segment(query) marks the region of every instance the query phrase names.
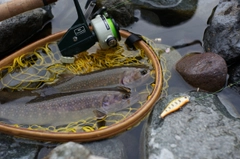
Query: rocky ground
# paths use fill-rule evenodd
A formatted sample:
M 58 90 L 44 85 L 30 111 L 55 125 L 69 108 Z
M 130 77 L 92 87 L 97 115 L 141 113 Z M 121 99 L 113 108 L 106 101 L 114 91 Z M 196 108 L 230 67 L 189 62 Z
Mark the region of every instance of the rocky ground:
M 208 21 L 208 26 L 203 37 L 203 45 L 205 52 L 209 52 L 222 56 L 212 60 L 208 57 L 198 57 L 191 63 L 189 57 L 186 61 L 180 59 L 179 64 L 184 64 L 185 66 L 181 68 L 179 72 L 183 77 L 186 73 L 193 72 L 185 77 L 187 82 L 200 90 L 199 92 L 193 91 L 183 91 L 180 93 L 174 93 L 173 87 L 170 95 L 162 97 L 155 106 L 148 118 L 147 122 L 142 130 L 142 140 L 139 147 L 141 154 L 141 158 L 152 159 L 193 159 L 206 158 L 233 159 L 240 158 L 240 116 L 231 106 L 231 101 L 230 97 L 215 93 L 210 93 L 216 91 L 224 86 L 226 82 L 230 84 L 234 83 L 233 90 L 239 93 L 240 91 L 239 77 L 240 79 L 239 50 L 239 0 L 234 0 L 228 1 L 224 0 L 220 0 L 218 5 L 214 10 Z M 112 8 L 120 1 L 113 1 L 112 5 L 104 1 L 98 1 L 98 6 L 107 5 L 111 8 L 110 13 L 117 19 L 121 26 L 127 26 L 133 23 L 137 20 L 134 16 L 134 8 L 140 6 L 143 12 L 150 13 L 148 9 L 155 9 L 157 13 L 162 16 L 156 18 L 165 19 L 180 17 L 184 17 L 184 19 L 180 19 L 173 24 L 163 22 L 167 20 L 159 21 L 155 21 L 154 16 L 147 16 L 141 15 L 143 19 L 150 21 L 154 24 L 170 27 L 184 22 L 190 19 L 194 14 L 198 1 L 183 0 L 161 1 L 138 1 L 132 0 L 130 6 L 126 1 L 122 0 L 118 10 Z M 44 9 L 40 8 L 1 22 L 0 23 L 0 41 L 1 43 L 0 52 L 2 56 L 9 54 L 24 41 L 44 27 L 52 17 L 50 13 L 50 8 Z M 41 158 L 45 157 L 49 154 L 48 159 L 55 152 L 49 153 L 53 148 L 63 143 L 45 143 L 9 136 L 4 134 L 0 134 L 0 158 Z M 127 142 L 118 137 L 89 143 L 69 143 L 70 147 L 60 150 L 61 154 L 73 152 L 72 144 L 80 148 L 83 154 L 87 154 L 90 158 L 94 156 L 96 157 L 114 159 L 127 159 L 133 152 L 125 147 L 134 143 L 138 144 L 138 139 L 134 139 L 134 136 L 130 136 Z M 158 116 L 173 99 L 184 95 L 190 96 L 190 102 L 185 105 L 179 110 L 167 116 L 163 119 Z M 172 53 L 166 52 L 167 70 L 175 69 L 174 64 L 182 57 L 176 52 Z M 172 13 L 170 17 L 164 17 L 166 10 Z M 191 82 L 199 83 L 200 79 L 208 82 L 201 82 L 198 86 Z M 216 82 L 220 81 L 214 89 L 207 89 L 216 84 Z M 167 50 L 171 47 L 164 46 L 159 46 Z M 216 74 L 222 77 L 218 79 L 214 79 Z M 207 74 L 202 74 L 199 78 L 199 73 L 204 73 L 208 70 Z M 214 63 L 218 59 L 222 64 Z M 208 75 L 213 75 L 208 79 L 206 79 Z M 0 0 L 0 4 L 6 1 Z M 230 76 L 227 80 L 227 72 Z M 199 62 L 198 66 L 194 65 Z
M 145 142 L 144 157 L 150 159 L 175 159 L 173 158 L 184 159 L 214 158 L 225 159 L 227 158 L 232 159 L 240 158 L 240 120 L 231 116 L 219 100 L 217 96 L 202 92 L 187 92 L 183 93 L 170 95 L 166 98 L 161 99 L 155 106 L 154 109 L 149 118 L 145 131 Z M 163 119 L 159 119 L 159 115 L 169 103 L 169 102 L 183 95 L 190 95 L 190 102 L 188 103 L 179 110 L 167 116 Z

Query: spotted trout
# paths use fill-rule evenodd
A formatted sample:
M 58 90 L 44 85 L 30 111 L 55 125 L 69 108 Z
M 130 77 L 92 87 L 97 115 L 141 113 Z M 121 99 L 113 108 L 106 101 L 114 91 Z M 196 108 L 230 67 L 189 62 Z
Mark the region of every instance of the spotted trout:
M 46 95 L 50 94 L 66 92 L 71 92 L 90 89 L 111 87 L 119 86 L 123 86 L 131 88 L 132 87 L 143 84 L 143 82 L 150 78 L 150 70 L 146 67 L 134 67 L 128 66 L 130 67 L 117 67 L 93 72 L 88 74 L 82 75 L 77 75 L 66 79 L 60 83 L 59 84 L 51 85 L 48 87 L 44 88 L 34 91 L 40 94 Z
M 10 102 L 4 104 L 0 104 L 0 118 L 4 120 L 13 124 L 33 125 L 33 124 L 49 126 L 49 125 L 58 126 L 67 124 L 71 122 L 75 122 L 82 119 L 86 119 L 88 117 L 94 117 L 94 112 L 98 119 L 109 113 L 117 111 L 128 107 L 132 105 L 138 101 L 138 99 L 132 97 L 129 91 L 123 90 L 107 89 L 109 90 L 99 90 L 84 92 L 67 93 L 63 93 L 59 96 L 48 96 L 48 98 L 43 97 L 37 99 L 33 99 L 33 97 L 26 97 L 20 98 Z

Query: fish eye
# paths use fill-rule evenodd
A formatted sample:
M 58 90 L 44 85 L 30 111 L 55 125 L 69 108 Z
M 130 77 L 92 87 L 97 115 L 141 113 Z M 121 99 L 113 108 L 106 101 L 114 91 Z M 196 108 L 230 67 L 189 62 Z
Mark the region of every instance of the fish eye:
M 126 99 L 130 98 L 130 94 L 128 92 L 127 94 L 123 94 L 122 99 Z
M 140 70 L 141 75 L 143 75 L 147 74 L 148 71 L 145 69 L 141 71 Z

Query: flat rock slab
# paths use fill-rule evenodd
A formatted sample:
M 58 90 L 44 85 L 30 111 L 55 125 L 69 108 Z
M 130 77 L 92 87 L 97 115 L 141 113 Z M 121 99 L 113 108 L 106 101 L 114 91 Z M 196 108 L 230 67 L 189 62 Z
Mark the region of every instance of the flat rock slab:
M 195 159 L 204 158 L 233 159 L 240 158 L 240 120 L 231 116 L 219 100 L 217 96 L 206 93 L 194 92 L 170 95 L 166 98 L 161 99 L 155 106 L 150 116 L 144 132 L 145 146 L 144 153 L 144 157 L 148 159 Z M 169 102 L 178 97 L 184 95 L 190 95 L 190 102 L 188 103 L 179 110 L 167 116 L 163 119 L 159 119 L 159 115 L 168 104 Z

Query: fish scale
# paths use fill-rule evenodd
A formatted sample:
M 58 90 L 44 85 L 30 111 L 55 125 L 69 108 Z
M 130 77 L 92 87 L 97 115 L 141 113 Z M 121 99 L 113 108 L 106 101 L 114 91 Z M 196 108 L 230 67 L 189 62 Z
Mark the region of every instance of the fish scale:
M 107 113 L 117 111 L 126 108 L 138 101 L 137 97 L 134 101 L 132 97 L 126 98 L 128 99 L 123 98 L 126 92 L 110 90 L 105 90 L 103 91 L 93 91 L 77 93 L 73 94 L 69 94 L 65 96 L 56 97 L 51 99 L 42 98 L 42 100 L 35 100 L 31 97 L 25 97 L 20 99 L 0 105 L 0 117 L 14 124 L 33 125 L 35 124 L 40 125 L 51 125 L 56 126 L 65 124 L 89 117 L 94 117 L 93 110 L 100 110 Z M 103 106 L 103 101 L 107 102 L 110 104 L 104 107 Z M 106 97 L 111 97 L 106 99 L 109 101 L 105 100 Z M 23 101 L 30 101 L 26 102 Z
M 145 66 L 141 67 L 132 67 L 128 66 L 130 67 L 118 67 L 99 71 L 95 71 L 95 72 L 84 75 L 78 75 L 72 76 L 66 79 L 59 84 L 58 83 L 54 85 L 47 86 L 44 88 L 34 91 L 40 94 L 47 94 L 48 92 L 59 93 L 68 92 L 72 92 L 82 90 L 93 89 L 102 87 L 125 86 L 132 87 L 138 85 L 136 84 L 140 84 L 147 79 L 150 78 L 150 70 L 146 67 Z

